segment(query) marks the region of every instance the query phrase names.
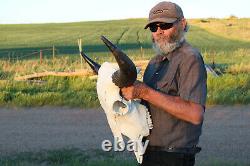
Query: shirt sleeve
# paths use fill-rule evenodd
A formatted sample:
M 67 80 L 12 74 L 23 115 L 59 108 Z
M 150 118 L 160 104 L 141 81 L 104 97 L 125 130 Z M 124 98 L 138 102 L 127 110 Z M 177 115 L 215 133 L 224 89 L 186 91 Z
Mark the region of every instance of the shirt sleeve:
M 180 69 L 179 86 L 178 84 L 179 88 L 180 97 L 185 100 L 193 102 L 205 106 L 206 102 L 207 90 L 207 75 L 204 63 L 202 58 L 200 54 L 198 52 L 197 54 L 193 54 L 185 57 L 181 63 L 180 65 Z

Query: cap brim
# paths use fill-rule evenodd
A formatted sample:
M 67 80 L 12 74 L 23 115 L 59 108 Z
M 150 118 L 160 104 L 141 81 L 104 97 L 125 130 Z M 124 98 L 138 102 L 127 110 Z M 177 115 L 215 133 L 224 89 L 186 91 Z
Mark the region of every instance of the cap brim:
M 150 25 L 151 24 L 157 22 L 172 23 L 176 21 L 178 19 L 176 18 L 156 18 L 154 19 L 149 22 L 148 23 L 144 28 L 145 29 L 147 29 Z

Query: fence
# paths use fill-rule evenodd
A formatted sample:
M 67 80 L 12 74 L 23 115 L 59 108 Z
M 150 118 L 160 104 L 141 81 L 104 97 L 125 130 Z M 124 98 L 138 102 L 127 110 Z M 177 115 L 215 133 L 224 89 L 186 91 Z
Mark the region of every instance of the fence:
M 57 46 L 53 45 L 50 47 L 44 48 L 32 47 L 34 48 L 25 47 L 27 48 L 22 48 L 0 49 L 0 59 L 1 63 L 0 70 L 0 80 L 7 80 L 11 79 L 20 80 L 33 78 L 38 77 L 45 75 L 57 75 L 61 76 L 76 75 L 83 75 L 81 74 L 88 75 L 82 70 L 86 70 L 86 66 L 84 66 L 84 62 L 81 56 L 76 56 L 80 54 L 77 45 L 73 46 L 67 46 L 59 45 Z M 85 46 L 84 52 L 92 51 L 97 49 L 97 52 L 107 51 L 107 49 L 104 45 L 100 50 L 100 46 Z M 144 49 L 140 46 L 139 51 L 143 59 L 144 56 Z M 79 48 L 81 48 L 81 39 L 78 39 Z M 61 58 L 63 54 L 68 57 L 67 58 Z M 72 56 L 73 54 L 74 58 L 69 58 L 68 55 Z M 31 61 L 26 61 L 27 60 L 33 60 Z
M 52 55 L 52 57 L 54 60 L 57 52 L 58 55 L 59 51 L 59 50 L 55 48 L 55 46 L 50 47 L 52 48 L 46 48 L 35 50 L 27 50 L 21 51 L 23 50 L 14 50 L 0 51 L 0 60 L 16 61 L 36 57 L 34 58 L 39 57 L 40 61 L 40 63 L 42 63 L 44 55 Z

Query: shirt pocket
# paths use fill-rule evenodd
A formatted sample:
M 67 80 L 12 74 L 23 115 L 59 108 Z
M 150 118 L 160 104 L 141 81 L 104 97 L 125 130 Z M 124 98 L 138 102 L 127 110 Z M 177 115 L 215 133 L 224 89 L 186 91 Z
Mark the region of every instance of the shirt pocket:
M 164 79 L 157 83 L 157 90 L 159 90 L 159 91 L 172 96 L 177 96 L 179 95 L 178 90 L 178 83 L 176 77 L 177 76 L 175 76 L 172 81 L 168 80 L 164 80 Z

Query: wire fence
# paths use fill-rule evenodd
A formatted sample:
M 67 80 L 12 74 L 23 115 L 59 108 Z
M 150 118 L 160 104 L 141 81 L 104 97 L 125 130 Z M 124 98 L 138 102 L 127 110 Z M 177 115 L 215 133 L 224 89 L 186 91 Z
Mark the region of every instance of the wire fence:
M 76 57 L 77 61 L 76 62 L 74 57 L 74 59 L 68 58 L 63 58 L 66 57 L 73 55 L 79 55 L 79 51 L 78 47 L 70 46 L 63 46 L 61 45 L 57 47 L 53 45 L 50 47 L 44 47 L 38 48 L 40 47 L 31 48 L 27 47 L 19 48 L 12 48 L 8 49 L 0 50 L 0 81 L 14 80 L 18 77 L 28 75 L 47 72 L 54 72 L 58 74 L 57 72 L 71 72 L 75 72 L 72 74 L 77 74 L 75 70 L 82 70 L 83 66 L 82 57 Z M 78 58 L 81 58 L 80 61 L 78 61 Z M 26 60 L 32 60 L 27 62 Z M 80 65 L 78 62 L 81 62 Z M 67 73 L 70 75 L 71 73 Z
M 76 39 L 82 39 L 82 37 L 76 38 L 80 35 L 76 35 L 72 37 L 67 36 L 61 37 L 53 40 L 39 41 L 40 47 L 35 45 L 32 47 L 21 45 L 15 48 L 8 48 L 0 49 L 0 81 L 5 80 L 12 80 L 19 76 L 35 74 L 49 71 L 52 72 L 76 72 L 79 70 L 84 70 L 88 68 L 83 61 L 81 56 L 79 56 L 79 49 L 77 45 Z M 92 57 L 101 61 L 109 54 L 106 47 L 101 45 L 84 45 L 84 51 L 88 53 L 93 52 L 102 53 L 106 51 L 105 56 L 97 57 Z M 144 58 L 144 51 L 142 47 L 137 50 Z M 63 42 L 63 44 L 55 44 L 60 41 L 69 41 L 71 44 Z M 75 41 L 75 46 L 73 45 L 73 41 Z M 46 45 L 48 47 L 42 47 Z
M 29 59 L 40 58 L 41 62 L 43 58 L 45 56 L 53 57 L 52 58 L 54 59 L 56 55 L 63 54 L 77 54 L 80 52 L 76 49 L 59 49 L 54 46 L 50 47 L 52 48 L 46 48 L 34 50 L 14 50 L 0 51 L 0 60 L 11 61 L 25 60 Z
M 40 48 L 36 49 L 23 46 L 25 47 L 18 49 L 8 49 L 0 50 L 0 60 L 8 60 L 13 61 L 25 59 L 30 58 L 38 57 L 40 56 L 40 52 L 42 52 L 42 55 L 52 55 L 54 58 L 55 54 L 59 55 L 60 54 L 78 54 L 79 52 L 77 48 L 77 46 L 74 48 L 67 48 L 67 46 L 66 45 L 64 49 L 61 45 L 60 48 L 61 49 L 55 47 L 54 43 L 67 42 L 77 41 L 77 39 L 82 38 L 83 38 L 83 35 L 76 33 L 78 34 L 70 35 L 64 35 L 60 37 L 58 37 L 54 39 L 47 39 L 36 41 L 40 43 L 40 44 L 51 45 L 51 47 Z

